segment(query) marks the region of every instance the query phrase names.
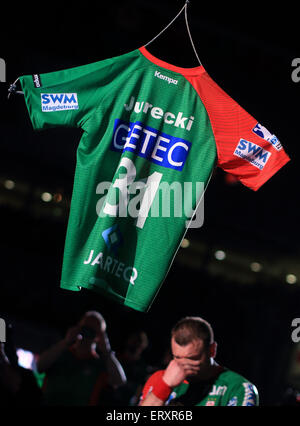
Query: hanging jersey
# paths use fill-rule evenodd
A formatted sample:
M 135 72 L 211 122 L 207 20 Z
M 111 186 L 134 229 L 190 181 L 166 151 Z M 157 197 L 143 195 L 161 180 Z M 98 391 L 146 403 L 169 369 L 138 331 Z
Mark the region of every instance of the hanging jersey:
M 77 151 L 77 161 L 64 254 L 61 288 L 77 291 L 83 287 L 100 292 L 133 309 L 147 312 L 161 286 L 193 215 L 216 165 L 235 176 L 245 185 L 256 190 L 289 160 L 278 140 L 235 102 L 211 79 L 202 66 L 194 68 L 180 68 L 157 59 L 143 47 L 128 54 L 94 63 L 65 70 L 20 78 L 28 110 L 34 129 L 41 129 L 60 126 L 80 127 L 83 132 Z
M 205 382 L 198 382 L 190 383 L 186 380 L 178 386 L 174 388 L 164 405 L 181 406 L 259 406 L 259 397 L 257 389 L 254 385 L 242 376 L 228 369 L 221 367 L 218 375 L 214 378 Z M 157 384 L 159 384 L 165 371 L 160 369 L 152 375 L 147 381 L 144 386 L 141 397 L 142 402 Z

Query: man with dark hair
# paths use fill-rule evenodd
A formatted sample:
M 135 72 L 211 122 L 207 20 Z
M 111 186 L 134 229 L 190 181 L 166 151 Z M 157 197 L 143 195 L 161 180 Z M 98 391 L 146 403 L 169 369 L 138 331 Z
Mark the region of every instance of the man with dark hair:
M 195 340 L 200 339 L 202 340 L 206 347 L 214 342 L 214 334 L 211 326 L 208 322 L 203 319 L 199 317 L 186 317 L 181 320 L 177 322 L 171 331 L 171 335 L 179 345 L 183 346 Z
M 169 363 L 166 369 L 155 372 L 148 380 L 144 386 L 140 402 L 140 406 L 157 406 L 170 405 L 193 406 L 258 406 L 258 393 L 255 386 L 242 376 L 216 363 L 215 359 L 217 344 L 214 340 L 214 335 L 211 325 L 201 317 L 186 317 L 177 322 L 171 332 L 171 350 L 173 359 Z

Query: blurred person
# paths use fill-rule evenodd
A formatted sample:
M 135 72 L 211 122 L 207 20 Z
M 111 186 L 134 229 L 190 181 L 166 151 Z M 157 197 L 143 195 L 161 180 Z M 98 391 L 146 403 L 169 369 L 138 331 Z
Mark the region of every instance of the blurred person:
M 74 406 L 101 405 L 109 405 L 114 392 L 118 387 L 126 382 L 126 377 L 123 369 L 112 350 L 106 330 L 106 323 L 102 315 L 95 311 L 87 311 L 76 325 L 68 329 L 65 337 L 40 355 L 37 361 L 37 371 L 47 373 L 43 386 L 45 405 Z
M 120 349 L 117 353 L 119 359 L 124 369 L 127 379 L 127 383 L 119 388 L 115 396 L 115 403 L 118 405 L 132 406 L 137 404 L 144 382 L 154 370 L 146 361 L 143 357 L 143 353 L 149 345 L 149 341 L 146 332 L 140 329 L 136 329 L 128 333 L 123 342 Z
M 185 317 L 176 323 L 171 332 L 171 347 L 172 359 L 164 370 L 157 371 L 148 379 L 143 389 L 139 406 L 158 406 L 169 405 L 192 406 L 256 406 L 259 402 L 258 392 L 255 386 L 242 376 L 220 365 L 215 360 L 217 347 L 211 325 L 201 317 Z
M 279 405 L 284 406 L 300 406 L 300 389 L 298 389 L 292 386 L 289 386 L 285 391 L 282 398 L 281 403 L 280 401 Z
M 0 343 L 0 407 L 17 407 L 40 406 L 42 401 L 42 393 L 31 370 L 21 367 L 18 363 L 18 358 L 12 335 L 13 330 L 11 324 L 8 324 L 6 335 L 7 338 L 5 343 Z

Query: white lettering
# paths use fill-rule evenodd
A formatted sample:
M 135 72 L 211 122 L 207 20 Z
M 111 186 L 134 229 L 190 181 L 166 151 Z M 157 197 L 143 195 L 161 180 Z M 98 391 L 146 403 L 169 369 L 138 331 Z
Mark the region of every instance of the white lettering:
M 103 254 L 101 251 L 96 257 L 92 263 L 91 264 L 93 267 L 96 264 L 100 264 L 102 267 L 102 260 Z M 98 260 L 101 259 L 101 261 Z
M 125 263 L 120 262 L 118 265 L 117 269 L 115 273 L 115 277 L 116 275 L 119 279 L 121 273 L 123 272 L 123 269 L 125 265 L 123 264 Z
M 184 162 L 179 162 L 173 161 L 172 156 L 172 152 L 173 154 L 174 149 L 180 146 L 184 148 L 187 152 L 188 151 L 188 147 L 185 143 L 181 142 L 177 142 L 171 147 L 168 153 L 168 159 L 169 163 L 173 165 L 173 166 L 180 167 L 183 163 Z
M 143 111 L 145 113 L 147 113 L 149 108 L 151 109 L 153 105 L 147 102 L 145 102 L 145 105 Z
M 107 256 L 104 267 L 104 271 L 110 272 L 110 266 L 112 262 L 112 258 L 109 256 Z
M 167 150 L 167 148 L 163 146 L 160 145 L 161 140 L 162 141 L 168 143 L 171 141 L 165 137 L 159 136 L 157 140 L 157 142 L 152 153 L 151 157 L 156 160 L 160 162 L 164 161 L 163 160 L 163 158 L 159 157 L 156 155 L 158 150 L 160 150 L 166 152 Z M 173 148 L 174 147 L 170 148 L 173 149 Z
M 178 80 L 172 78 L 165 75 L 161 74 L 162 73 L 156 70 L 154 74 L 154 76 L 162 80 L 164 80 L 168 82 L 168 84 L 172 84 L 176 85 L 178 84 Z
M 112 258 L 111 256 L 107 256 L 104 260 L 103 252 L 99 252 L 93 261 L 91 262 L 94 254 L 94 250 L 91 250 L 87 261 L 83 261 L 84 264 L 93 266 L 98 265 L 104 271 L 114 275 L 119 278 L 123 277 L 124 281 L 128 282 L 134 286 L 136 280 L 138 276 L 138 272 L 136 268 L 132 266 L 126 266 L 123 262 L 119 262 L 118 259 Z M 98 282 L 96 278 L 94 278 L 94 282 Z
M 128 266 L 129 267 L 126 267 L 123 273 L 123 276 L 125 280 L 130 282 L 133 286 L 135 281 L 138 275 L 136 268 Z M 129 276 L 130 277 L 126 276 L 126 274 L 129 270 L 130 274 Z M 130 272 L 131 270 L 132 272 Z M 133 272 L 133 276 L 132 275 Z
M 94 250 L 91 250 L 89 257 L 85 262 L 84 260 L 84 264 L 89 264 L 93 256 L 94 252 Z
M 160 119 L 163 115 L 163 110 L 161 108 L 157 107 L 153 107 L 151 110 L 151 114 L 153 118 L 158 119 Z
M 132 143 L 131 144 L 131 139 L 134 138 L 138 140 L 140 137 L 140 135 L 134 133 L 135 129 L 141 130 L 143 128 L 139 125 L 135 124 L 135 125 L 132 130 L 131 135 L 131 136 L 126 138 L 126 144 L 124 145 L 124 149 L 128 147 L 128 148 L 132 148 L 135 149 L 136 147 L 137 146 Z
M 134 110 L 136 113 L 140 113 L 142 110 L 144 103 L 145 102 L 136 102 L 134 109 Z
M 141 149 L 141 153 L 145 153 L 149 142 L 151 137 L 156 137 L 157 134 L 156 133 L 151 131 L 147 129 L 143 129 L 143 131 L 146 135 Z
M 129 105 L 125 104 L 124 106 L 127 111 L 130 111 L 133 107 L 135 99 L 133 95 L 130 100 Z
M 125 421 L 132 422 L 135 424 L 138 422 L 140 417 L 141 413 L 129 412 L 119 412 L 115 410 L 112 411 L 114 412 L 108 412 L 106 416 L 106 421 Z
M 185 116 L 184 118 L 182 112 L 179 112 L 174 125 L 176 126 L 174 127 L 178 127 L 185 128 L 185 124 L 184 124 L 187 119 Z
M 174 114 L 170 112 L 166 112 L 164 116 L 164 122 L 168 124 L 173 124 L 175 119 L 175 115 Z M 173 120 L 169 120 L 169 117 L 173 118 L 171 119 Z
M 150 112 L 151 116 L 155 119 L 159 120 L 163 117 L 163 121 L 167 124 L 174 125 L 175 127 L 179 127 L 188 131 L 190 131 L 194 121 L 194 116 L 186 117 L 183 116 L 183 112 L 178 112 L 177 116 L 171 112 L 164 112 L 162 108 L 155 106 L 148 102 L 142 101 L 135 101 L 135 97 L 131 96 L 129 104 L 123 104 L 126 111 L 134 110 L 134 112 L 138 113 L 142 113 L 146 114 Z M 122 147 L 116 143 L 117 133 L 115 131 L 114 144 L 118 150 Z M 130 130 L 126 125 L 119 125 L 118 132 L 121 128 Z
M 118 133 L 121 129 L 125 129 L 127 133 L 127 135 L 130 130 L 131 129 L 127 126 L 123 124 L 121 125 L 119 125 L 117 131 L 115 133 L 113 141 L 114 147 L 117 149 L 123 149 L 123 145 L 119 145 L 117 142 Z M 123 141 L 127 140 L 127 137 L 122 137 L 121 140 Z

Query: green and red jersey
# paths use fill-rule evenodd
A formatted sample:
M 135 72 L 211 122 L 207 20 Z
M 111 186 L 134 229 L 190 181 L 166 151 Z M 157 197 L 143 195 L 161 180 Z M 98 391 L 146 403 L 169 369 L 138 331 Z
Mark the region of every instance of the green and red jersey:
M 77 151 L 77 160 L 70 213 L 66 238 L 61 283 L 62 288 L 77 291 L 84 287 L 100 292 L 129 307 L 143 312 L 149 309 L 165 278 L 186 231 L 188 223 L 200 201 L 214 168 L 218 166 L 235 176 L 245 185 L 255 191 L 289 160 L 278 139 L 234 101 L 212 80 L 203 67 L 183 68 L 171 65 L 155 57 L 143 47 L 127 54 L 75 68 L 20 78 L 28 110 L 34 129 L 42 129 L 59 126 L 80 127 L 83 132 Z M 172 189 L 189 188 L 183 191 L 188 208 L 165 215 L 161 203 L 170 198 L 169 204 L 175 201 L 175 191 L 163 192 L 162 188 Z

